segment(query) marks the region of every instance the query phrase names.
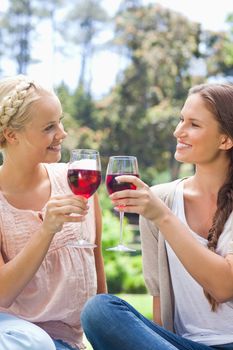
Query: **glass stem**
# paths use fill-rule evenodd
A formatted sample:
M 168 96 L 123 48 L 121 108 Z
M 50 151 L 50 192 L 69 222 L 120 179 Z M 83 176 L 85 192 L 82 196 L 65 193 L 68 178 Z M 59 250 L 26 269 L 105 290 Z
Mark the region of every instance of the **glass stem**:
M 122 211 L 121 210 L 119 214 L 120 216 L 120 245 L 123 245 L 123 226 L 124 212 Z

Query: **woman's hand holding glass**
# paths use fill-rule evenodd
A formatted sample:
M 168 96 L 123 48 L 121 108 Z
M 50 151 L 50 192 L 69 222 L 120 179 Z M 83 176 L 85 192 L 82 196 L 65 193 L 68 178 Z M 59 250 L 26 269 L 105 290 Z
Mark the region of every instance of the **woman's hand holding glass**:
M 66 222 L 81 222 L 85 220 L 85 216 L 88 211 L 88 202 L 86 198 L 79 196 L 67 195 L 59 196 L 51 198 L 47 204 L 45 214 L 44 213 L 43 218 L 41 214 L 39 216 L 43 223 L 43 227 L 45 231 L 49 234 L 53 235 L 60 231 Z
M 143 216 L 147 219 L 152 221 L 158 225 L 163 219 L 170 211 L 164 203 L 158 196 L 154 194 L 150 187 L 137 177 L 128 175 L 123 175 L 116 177 L 117 183 L 129 183 L 135 187 L 135 191 L 127 190 L 116 192 L 110 195 L 110 199 L 112 200 L 115 210 L 119 211 L 123 211 L 129 213 L 136 213 Z

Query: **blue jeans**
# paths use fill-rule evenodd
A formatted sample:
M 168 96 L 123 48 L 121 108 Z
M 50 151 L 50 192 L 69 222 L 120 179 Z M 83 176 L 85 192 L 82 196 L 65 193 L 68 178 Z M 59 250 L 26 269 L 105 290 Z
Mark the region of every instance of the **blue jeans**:
M 51 350 L 56 350 L 53 342 L 51 338 L 44 330 L 37 326 L 32 323 L 11 315 L 4 313 L 0 313 L 0 349 L 3 350 Z
M 89 341 L 92 345 L 94 350 L 145 350 L 197 350 L 211 350 L 216 349 L 227 350 L 233 350 L 233 343 L 219 346 L 208 346 L 188 340 L 171 332 L 166 330 L 162 327 L 147 319 L 125 301 L 113 295 L 102 294 L 92 297 L 86 304 L 81 315 L 81 320 L 84 331 Z
M 54 340 L 54 343 L 56 347 L 56 350 L 79 350 L 78 348 L 74 348 L 69 345 L 61 340 Z

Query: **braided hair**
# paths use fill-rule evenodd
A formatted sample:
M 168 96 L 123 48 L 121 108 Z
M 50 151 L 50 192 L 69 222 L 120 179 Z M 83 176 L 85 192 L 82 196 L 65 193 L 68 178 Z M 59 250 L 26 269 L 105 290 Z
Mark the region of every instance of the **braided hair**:
M 218 123 L 221 132 L 229 136 L 229 138 L 233 139 L 233 84 L 220 84 L 201 84 L 190 89 L 189 95 L 197 93 L 202 97 L 208 109 L 215 117 Z M 207 248 L 214 252 L 216 251 L 218 240 L 223 230 L 225 224 L 230 215 L 233 210 L 233 149 L 228 150 L 230 162 L 228 173 L 225 181 L 219 190 L 217 198 L 217 208 L 213 218 L 212 226 L 209 230 Z M 208 292 L 204 290 L 204 293 L 211 306 L 212 311 L 217 311 L 218 303 Z
M 11 128 L 13 130 L 18 130 L 22 129 L 30 118 L 31 114 L 30 108 L 32 103 L 40 99 L 44 95 L 50 93 L 25 75 L 16 75 L 18 76 L 2 79 L 0 82 L 0 148 L 5 148 L 6 144 L 6 140 L 4 135 L 4 131 L 8 128 Z

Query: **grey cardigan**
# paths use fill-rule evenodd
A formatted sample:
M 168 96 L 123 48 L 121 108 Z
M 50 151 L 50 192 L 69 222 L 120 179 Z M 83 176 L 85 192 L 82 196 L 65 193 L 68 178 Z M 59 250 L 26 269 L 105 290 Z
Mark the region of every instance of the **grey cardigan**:
M 150 221 L 141 216 L 140 217 L 139 221 L 142 249 L 143 271 L 145 282 L 149 293 L 154 296 L 160 296 L 161 318 L 163 326 L 167 329 L 174 332 L 173 321 L 173 313 L 174 309 L 173 300 L 173 293 L 171 283 L 166 249 L 165 246 L 165 241 L 163 236 L 155 225 Z M 177 184 L 183 180 L 176 180 L 172 182 L 151 187 L 152 191 L 158 195 L 166 204 L 170 208 L 171 208 Z

